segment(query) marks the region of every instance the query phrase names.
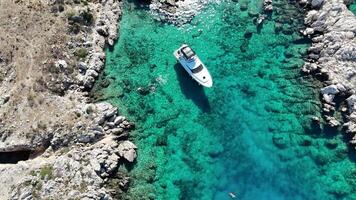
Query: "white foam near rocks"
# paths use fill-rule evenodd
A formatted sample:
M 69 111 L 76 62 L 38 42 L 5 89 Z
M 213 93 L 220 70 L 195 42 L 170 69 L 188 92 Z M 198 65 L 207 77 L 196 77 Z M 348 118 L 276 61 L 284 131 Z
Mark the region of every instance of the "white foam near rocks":
M 176 2 L 172 1 L 164 1 L 166 2 L 154 1 L 149 6 L 152 16 L 153 14 L 154 18 L 160 21 L 169 23 L 177 25 L 182 25 L 187 23 L 191 21 L 195 15 L 197 15 L 207 4 L 211 2 L 211 0 L 183 0 L 185 1 L 180 1 Z

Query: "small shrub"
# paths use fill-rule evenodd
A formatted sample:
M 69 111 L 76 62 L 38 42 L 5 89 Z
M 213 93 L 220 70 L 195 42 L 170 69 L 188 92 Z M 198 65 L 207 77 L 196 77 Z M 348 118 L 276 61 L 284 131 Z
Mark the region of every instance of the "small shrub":
M 5 78 L 4 74 L 0 72 L 0 82 L 2 82 Z
M 46 165 L 42 167 L 39 174 L 40 174 L 40 176 L 42 180 L 45 179 L 46 176 L 48 179 L 52 179 L 53 177 L 53 167 L 50 165 Z
M 74 54 L 76 56 L 79 58 L 85 58 L 87 56 L 88 52 L 85 48 L 80 48 L 76 50 Z
M 40 191 L 41 190 L 43 185 L 42 184 L 41 182 L 36 182 L 34 186 L 34 188 L 36 191 Z
M 70 148 L 68 147 L 63 147 L 60 151 L 61 154 L 67 154 L 70 150 Z
M 81 16 L 84 20 L 86 24 L 92 24 L 94 20 L 94 18 L 89 8 L 87 8 L 87 10 L 81 13 Z
M 87 188 L 87 184 L 83 182 L 80 183 L 79 191 L 83 193 L 85 192 Z
M 87 6 L 88 5 L 88 1 L 84 0 L 81 1 L 83 5 Z
M 27 98 L 28 103 L 30 107 L 33 107 L 35 104 L 35 96 L 36 96 L 34 92 L 31 90 L 28 95 Z
M 38 174 L 33 170 L 31 171 L 30 172 L 31 177 L 32 176 L 36 176 Z
M 81 27 L 78 23 L 74 23 L 70 25 L 69 26 L 69 33 L 72 33 L 77 34 L 81 31 Z
M 31 181 L 29 180 L 27 182 L 26 180 L 23 184 L 25 187 L 26 185 L 26 187 L 31 185 Z

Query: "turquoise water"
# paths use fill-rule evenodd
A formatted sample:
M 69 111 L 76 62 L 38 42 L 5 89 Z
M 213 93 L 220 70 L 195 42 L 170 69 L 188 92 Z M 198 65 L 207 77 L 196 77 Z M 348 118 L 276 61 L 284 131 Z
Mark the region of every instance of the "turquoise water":
M 120 111 L 136 124 L 136 129 L 132 134 L 132 138 L 139 147 L 137 163 L 129 169 L 133 181 L 124 199 L 231 199 L 227 193 L 232 192 L 241 200 L 273 200 L 356 199 L 356 171 L 355 164 L 341 135 L 336 130 L 320 129 L 311 125 L 311 117 L 316 116 L 320 117 L 320 104 L 318 98 L 319 84 L 308 77 L 302 77 L 299 73 L 309 42 L 299 36 L 298 31 L 302 26 L 302 16 L 294 6 L 283 1 L 274 1 L 275 10 L 262 27 L 256 27 L 253 18 L 261 9 L 261 1 L 235 1 L 225 0 L 218 3 L 212 3 L 187 26 L 177 27 L 155 21 L 145 8 L 133 3 L 126 3 L 123 17 L 120 23 L 120 37 L 113 48 L 107 50 L 106 68 L 93 92 L 98 101 L 105 100 L 117 105 Z M 172 55 L 173 51 L 185 42 L 191 45 L 209 69 L 214 80 L 214 85 L 211 89 L 202 88 L 190 79 Z
M 354 13 L 355 16 L 356 14 L 356 1 L 355 1 L 349 6 L 349 10 Z

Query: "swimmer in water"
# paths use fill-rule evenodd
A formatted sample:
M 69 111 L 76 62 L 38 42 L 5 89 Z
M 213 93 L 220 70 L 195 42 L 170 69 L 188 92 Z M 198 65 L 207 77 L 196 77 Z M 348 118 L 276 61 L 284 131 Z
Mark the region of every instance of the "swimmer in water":
M 230 192 L 229 195 L 233 200 L 234 198 L 235 200 L 236 196 L 234 193 Z

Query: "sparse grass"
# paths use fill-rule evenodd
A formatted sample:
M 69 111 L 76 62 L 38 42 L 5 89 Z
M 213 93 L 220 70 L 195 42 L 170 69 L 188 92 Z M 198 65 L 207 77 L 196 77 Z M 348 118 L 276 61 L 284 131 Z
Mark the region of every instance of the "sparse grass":
M 88 1 L 86 0 L 82 0 L 82 2 L 81 0 L 82 4 L 87 6 L 88 5 Z
M 52 179 L 53 177 L 53 167 L 50 165 L 46 165 L 42 167 L 39 174 L 40 174 L 40 177 L 42 180 L 45 179 L 46 176 L 48 179 Z
M 32 176 L 37 176 L 37 174 L 34 170 L 30 171 L 29 175 L 30 174 Z
M 35 97 L 36 97 L 35 93 L 31 90 L 28 95 L 27 98 L 28 103 L 30 107 L 33 107 L 35 104 Z
M 68 147 L 63 147 L 60 151 L 61 154 L 67 154 L 70 150 L 70 148 Z
M 38 123 L 38 129 L 41 130 L 46 130 L 47 129 L 47 125 L 46 122 L 40 121 Z
M 0 82 L 2 82 L 5 78 L 4 74 L 0 72 Z
M 39 79 L 38 77 L 36 83 L 33 88 L 35 92 L 42 92 L 46 91 L 46 87 L 47 87 L 46 83 L 43 77 L 39 77 Z
M 85 192 L 87 188 L 87 184 L 85 182 L 81 182 L 80 185 L 79 190 L 82 194 L 83 193 Z
M 33 186 L 35 187 L 33 188 L 37 191 L 40 191 L 41 190 L 43 185 L 42 186 L 42 182 L 36 182 Z
M 68 20 L 74 16 L 76 15 L 74 14 L 76 14 L 74 10 L 70 10 L 66 12 L 66 16 Z
M 28 187 L 28 186 L 32 186 L 32 195 L 35 199 L 39 199 L 40 196 L 39 193 L 42 188 L 43 185 L 42 182 L 38 181 L 33 181 L 29 180 L 25 182 L 24 181 L 23 186 Z
M 22 184 L 25 186 L 30 186 L 31 184 L 31 180 L 27 180 L 29 181 L 26 181 Z

